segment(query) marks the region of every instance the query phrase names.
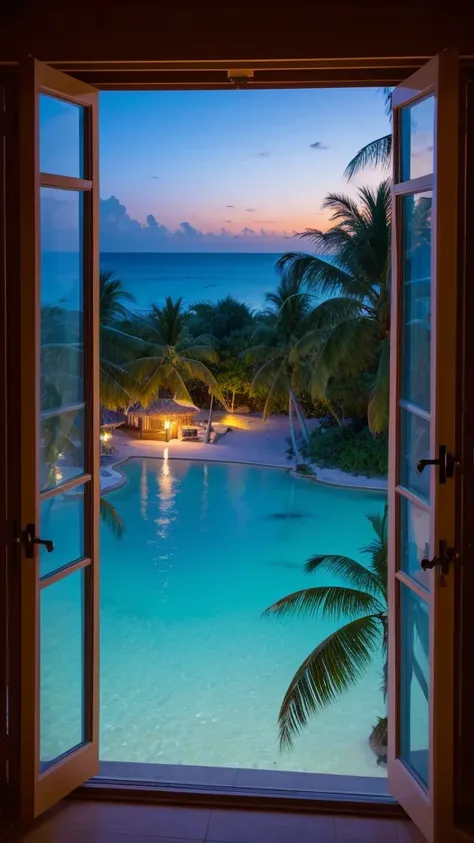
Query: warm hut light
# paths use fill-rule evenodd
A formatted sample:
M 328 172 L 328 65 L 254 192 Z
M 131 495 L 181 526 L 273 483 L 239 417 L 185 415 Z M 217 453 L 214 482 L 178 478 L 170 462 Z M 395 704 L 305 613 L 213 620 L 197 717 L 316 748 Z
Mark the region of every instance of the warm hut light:
M 56 483 L 58 483 L 63 479 L 63 475 L 61 471 L 57 468 L 55 470 L 55 475 Z
M 164 423 L 164 429 L 166 430 L 170 428 L 170 422 L 169 420 L 165 420 Z
M 100 437 L 101 441 L 106 442 L 111 438 L 111 434 L 109 432 L 105 431 L 104 432 L 100 434 Z

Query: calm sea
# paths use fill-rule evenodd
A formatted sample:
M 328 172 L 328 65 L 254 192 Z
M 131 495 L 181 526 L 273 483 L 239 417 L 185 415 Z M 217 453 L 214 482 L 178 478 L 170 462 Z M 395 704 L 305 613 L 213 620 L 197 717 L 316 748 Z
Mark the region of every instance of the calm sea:
M 274 290 L 279 280 L 274 267 L 279 254 L 240 254 L 218 253 L 173 254 L 165 253 L 101 253 L 101 270 L 111 270 L 124 281 L 126 288 L 135 296 L 137 309 L 147 309 L 153 303 L 161 303 L 167 295 L 174 299 L 181 296 L 187 305 L 203 301 L 215 301 L 229 295 L 256 308 L 263 306 L 266 291 Z
M 136 303 L 131 309 L 148 310 L 152 303 L 161 304 L 167 295 L 175 299 L 181 296 L 187 306 L 204 301 L 214 302 L 229 295 L 257 310 L 264 305 L 266 293 L 275 290 L 280 278 L 274 266 L 280 255 L 263 253 L 251 254 L 207 253 L 183 254 L 179 253 L 100 253 L 100 270 L 112 271 L 116 277 L 123 280 L 125 288 L 135 297 Z M 74 310 L 81 309 L 79 279 L 80 274 L 79 255 L 71 252 L 42 252 L 42 305 L 55 305 Z

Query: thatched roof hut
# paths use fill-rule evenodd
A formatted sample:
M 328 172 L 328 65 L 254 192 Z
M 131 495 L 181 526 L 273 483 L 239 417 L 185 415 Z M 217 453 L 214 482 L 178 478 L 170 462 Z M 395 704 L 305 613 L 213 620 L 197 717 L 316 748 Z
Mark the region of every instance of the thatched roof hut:
M 102 419 L 100 427 L 108 430 L 116 428 L 126 423 L 126 413 L 119 411 L 111 410 L 104 408 L 102 411 Z
M 182 427 L 191 424 L 193 415 L 199 413 L 199 409 L 191 404 L 183 404 L 171 398 L 158 398 L 145 407 L 139 403 L 132 406 L 128 409 L 127 414 L 129 425 L 139 430 L 142 438 L 147 439 L 157 439 L 166 441 L 177 438 Z

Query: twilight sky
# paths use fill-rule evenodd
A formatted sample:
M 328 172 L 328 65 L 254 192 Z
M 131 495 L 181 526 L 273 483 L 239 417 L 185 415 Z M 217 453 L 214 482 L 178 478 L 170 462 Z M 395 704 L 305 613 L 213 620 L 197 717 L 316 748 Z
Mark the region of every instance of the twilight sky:
M 327 219 L 319 208 L 327 192 L 343 191 L 354 196 L 358 184 L 377 184 L 384 174 L 369 169 L 349 185 L 342 176 L 346 165 L 360 147 L 391 130 L 381 91 L 373 88 L 332 89 L 128 92 L 101 92 L 100 98 L 101 251 L 179 251 L 278 252 L 303 246 L 293 235 L 307 227 L 327 227 Z M 58 172 L 58 156 L 64 155 L 63 170 L 71 175 L 78 152 L 71 143 L 58 146 L 56 138 L 74 133 L 70 105 L 67 114 L 61 112 L 62 104 L 45 97 L 41 111 L 42 149 L 55 149 L 55 165 L 52 170 L 47 160 L 41 162 L 41 170 Z M 49 210 L 56 219 L 55 227 L 68 228 L 65 204 L 56 214 L 52 195 Z M 54 144 L 47 143 L 48 135 L 56 140 Z
M 105 92 L 100 94 L 100 166 L 102 206 L 102 250 L 219 251 L 278 251 L 301 246 L 291 235 L 308 227 L 327 227 L 327 220 L 319 208 L 325 195 L 331 191 L 355 192 L 358 183 L 378 184 L 382 173 L 368 170 L 351 186 L 342 178 L 346 164 L 361 146 L 391 130 L 381 91 L 373 88 L 349 89 L 253 90 L 153 92 Z

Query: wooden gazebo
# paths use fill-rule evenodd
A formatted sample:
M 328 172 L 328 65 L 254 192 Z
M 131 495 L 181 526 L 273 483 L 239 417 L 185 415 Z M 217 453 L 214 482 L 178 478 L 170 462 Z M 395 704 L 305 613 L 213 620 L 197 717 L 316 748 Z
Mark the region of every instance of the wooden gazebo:
M 200 412 L 194 405 L 182 404 L 170 398 L 158 398 L 145 407 L 138 403 L 129 408 L 127 412 L 127 424 L 138 430 L 142 439 L 150 439 L 162 441 L 168 441 L 179 437 L 182 427 L 192 424 L 192 416 Z

